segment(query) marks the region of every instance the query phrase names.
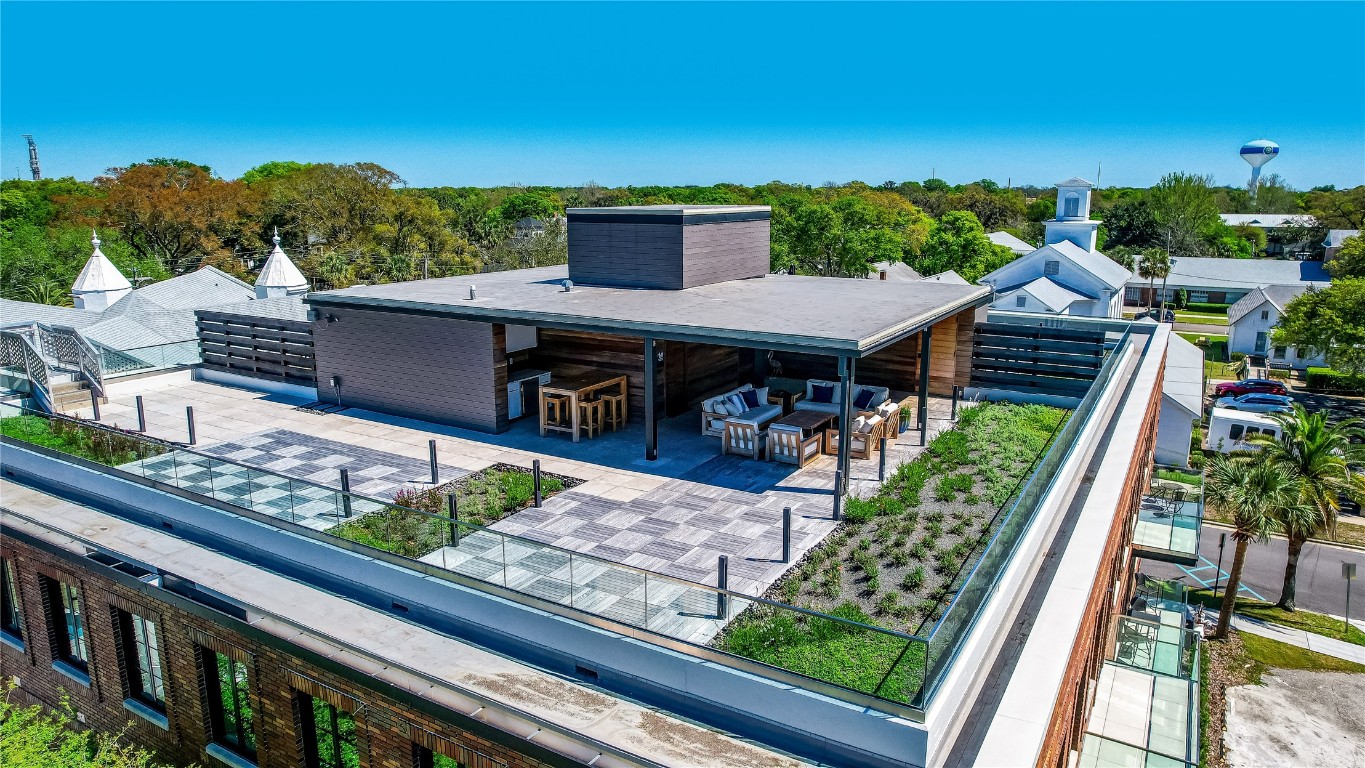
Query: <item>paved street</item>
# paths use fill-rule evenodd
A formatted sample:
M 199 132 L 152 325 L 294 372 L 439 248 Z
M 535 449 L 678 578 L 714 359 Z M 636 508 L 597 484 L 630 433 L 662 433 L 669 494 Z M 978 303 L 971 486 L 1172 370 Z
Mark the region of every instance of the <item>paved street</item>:
M 1341 616 L 1345 609 L 1345 583 L 1341 576 L 1341 561 L 1357 563 L 1359 572 L 1365 577 L 1365 552 L 1323 545 L 1310 542 L 1304 548 L 1299 561 L 1296 603 L 1301 608 Z M 1282 583 L 1288 542 L 1282 539 L 1273 539 L 1265 544 L 1250 544 L 1243 574 L 1243 586 L 1261 598 L 1272 602 L 1278 599 Z M 1177 578 L 1190 585 L 1200 586 L 1204 583 L 1212 583 L 1218 555 L 1218 536 L 1227 530 L 1207 525 L 1202 528 L 1200 541 L 1201 567 L 1189 568 L 1149 561 L 1143 564 L 1142 572 L 1157 578 Z M 1352 586 L 1353 616 L 1365 615 L 1365 579 L 1360 579 Z M 1225 548 L 1222 583 L 1226 581 L 1226 573 L 1231 567 L 1234 543 L 1229 534 Z

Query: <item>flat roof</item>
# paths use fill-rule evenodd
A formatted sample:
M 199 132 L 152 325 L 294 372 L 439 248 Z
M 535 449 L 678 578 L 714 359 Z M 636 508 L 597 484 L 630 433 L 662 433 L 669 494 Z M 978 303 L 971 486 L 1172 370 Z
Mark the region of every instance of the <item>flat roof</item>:
M 622 335 L 812 353 L 861 357 L 963 310 L 989 301 L 990 287 L 934 282 L 911 283 L 838 278 L 774 275 L 673 290 L 576 285 L 567 293 L 560 284 L 569 277 L 567 266 L 546 267 L 349 288 L 309 294 L 304 300 L 313 305 L 431 315 L 483 322 L 530 325 Z M 476 286 L 476 299 L 469 299 L 470 285 Z
M 753 221 L 768 221 L 771 217 L 771 207 L 759 205 L 667 205 L 620 206 L 592 208 L 570 208 L 565 211 L 569 224 L 582 223 L 606 224 L 613 223 L 659 225 L 693 225 Z

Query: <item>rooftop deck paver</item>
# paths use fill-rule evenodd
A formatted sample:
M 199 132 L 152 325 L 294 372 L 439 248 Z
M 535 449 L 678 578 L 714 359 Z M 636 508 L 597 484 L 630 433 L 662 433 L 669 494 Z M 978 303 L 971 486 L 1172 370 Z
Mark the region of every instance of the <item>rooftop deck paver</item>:
M 578 443 L 555 437 L 540 437 L 531 419 L 517 423 L 507 434 L 490 435 L 356 409 L 326 414 L 299 409 L 300 400 L 205 382 L 191 382 L 168 388 L 150 387 L 146 399 L 148 434 L 166 439 L 185 440 L 185 405 L 195 407 L 198 444 L 195 449 L 338 488 L 340 466 L 349 468 L 355 491 L 385 497 L 402 485 L 421 486 L 428 477 L 427 440 L 436 439 L 443 481 L 501 462 L 527 467 L 540 458 L 544 470 L 588 481 L 547 500 L 543 508 L 516 513 L 493 526 L 495 530 L 683 579 L 715 585 L 718 556 L 730 558 L 730 589 L 757 596 L 836 527 L 831 517 L 835 458 L 824 456 L 802 469 L 790 465 L 719 455 L 719 440 L 698 434 L 695 413 L 664 421 L 660 427 L 660 461 L 643 460 L 641 425 Z M 477 537 L 465 537 L 458 551 L 437 550 L 423 559 L 484 572 L 493 566 L 479 562 Z M 852 461 L 851 492 L 865 497 L 878 490 L 878 456 Z M 921 453 L 917 431 L 911 430 L 889 444 L 888 470 Z M 135 420 L 132 394 L 115 397 L 102 409 L 102 422 L 130 426 Z M 930 399 L 930 437 L 951 426 L 947 399 Z M 792 563 L 780 562 L 782 508 L 793 510 Z M 336 523 L 335 512 L 320 498 L 309 526 L 322 529 Z M 265 488 L 241 484 L 242 493 L 279 494 L 278 483 Z

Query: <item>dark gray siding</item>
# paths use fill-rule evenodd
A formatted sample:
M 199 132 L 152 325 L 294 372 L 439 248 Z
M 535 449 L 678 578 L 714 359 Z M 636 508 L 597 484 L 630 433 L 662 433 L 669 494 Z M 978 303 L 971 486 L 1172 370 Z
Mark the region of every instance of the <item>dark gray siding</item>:
M 683 288 L 683 227 L 675 224 L 655 224 L 582 222 L 571 220 L 568 226 L 569 277 L 572 281 L 588 285 L 603 285 L 671 289 Z
M 770 270 L 770 220 L 758 220 L 723 223 L 683 226 L 683 288 L 761 276 Z
M 329 384 L 331 376 L 340 376 L 340 400 L 345 405 L 489 432 L 505 427 L 505 406 L 501 407 L 496 384 L 499 367 L 505 369 L 505 361 L 495 354 L 494 327 L 488 323 L 329 307 L 312 327 L 319 399 L 331 400 L 337 395 Z M 324 316 L 336 316 L 337 322 L 327 322 Z

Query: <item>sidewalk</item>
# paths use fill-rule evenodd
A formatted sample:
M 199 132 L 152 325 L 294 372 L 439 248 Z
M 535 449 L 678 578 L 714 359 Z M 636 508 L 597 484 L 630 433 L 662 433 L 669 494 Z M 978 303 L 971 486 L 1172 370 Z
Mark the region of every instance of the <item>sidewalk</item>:
M 1345 660 L 1365 665 L 1365 646 L 1358 645 L 1287 627 L 1236 614 L 1232 621 L 1232 627 L 1238 630 Z

